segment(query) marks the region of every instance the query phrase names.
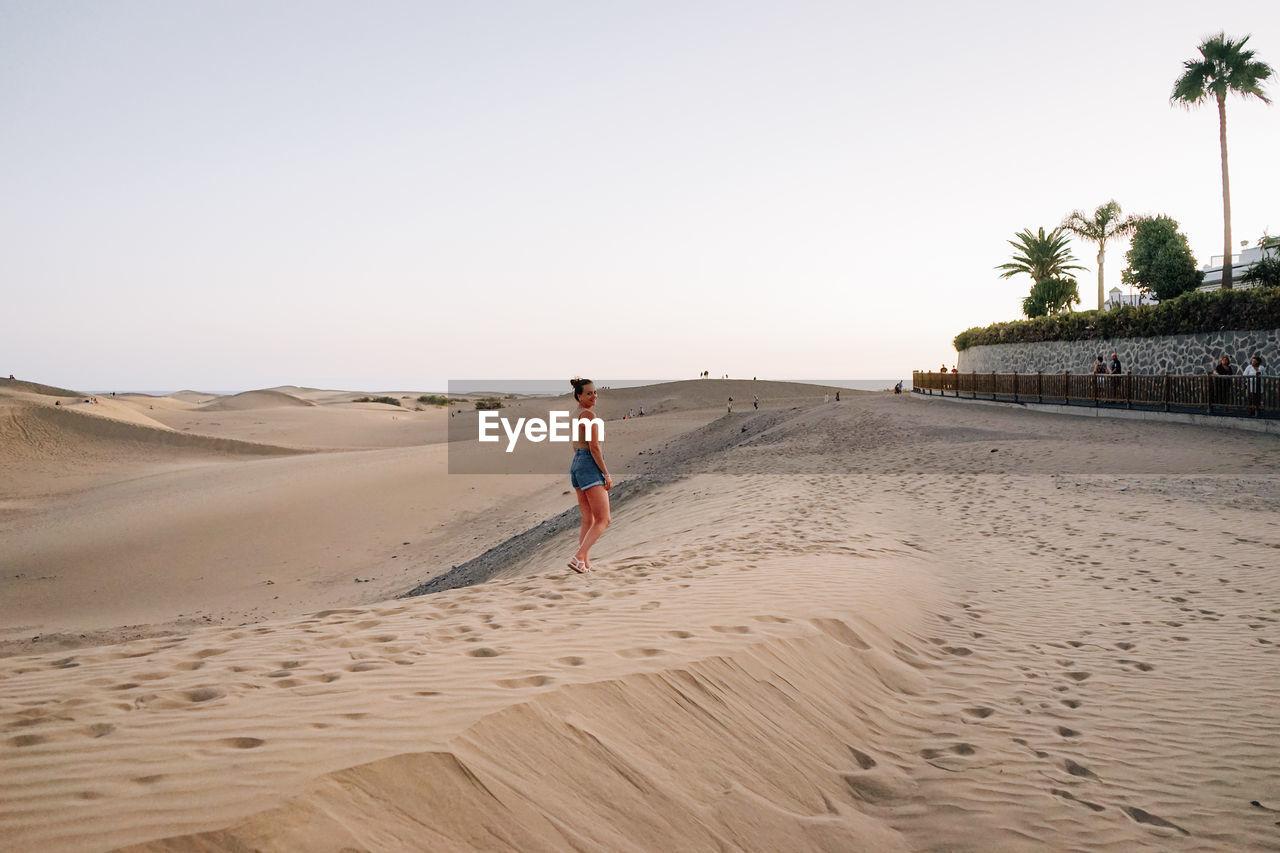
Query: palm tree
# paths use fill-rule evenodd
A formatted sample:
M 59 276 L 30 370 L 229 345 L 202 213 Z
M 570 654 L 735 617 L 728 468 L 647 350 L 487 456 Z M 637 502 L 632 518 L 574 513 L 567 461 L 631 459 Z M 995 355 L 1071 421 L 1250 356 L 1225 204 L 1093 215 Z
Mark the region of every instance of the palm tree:
M 1098 207 L 1091 216 L 1081 210 L 1074 211 L 1064 219 L 1061 228 L 1081 238 L 1098 244 L 1097 262 L 1098 266 L 1097 309 L 1102 311 L 1104 303 L 1104 280 L 1103 273 L 1106 243 L 1114 239 L 1131 234 L 1137 222 L 1133 217 L 1122 217 L 1121 207 L 1114 199 Z
M 1024 273 L 1032 277 L 1034 284 L 1052 278 L 1071 278 L 1070 271 L 1084 269 L 1084 267 L 1070 263 L 1075 260 L 1068 248 L 1069 240 L 1060 226 L 1047 234 L 1042 226 L 1035 235 L 1028 228 L 1014 235 L 1018 239 L 1008 241 L 1015 251 L 1011 262 L 997 266 L 1003 279 Z
M 1273 69 L 1265 63 L 1254 59 L 1254 51 L 1243 49 L 1250 36 L 1238 40 L 1226 39 L 1224 31 L 1202 42 L 1199 48 L 1201 58 L 1184 61 L 1184 73 L 1175 82 L 1170 101 L 1188 108 L 1201 104 L 1212 96 L 1218 105 L 1224 215 L 1224 263 L 1222 277 L 1222 289 L 1232 289 L 1230 209 L 1226 132 L 1226 96 L 1232 91 L 1246 98 L 1252 96 L 1270 104 L 1260 85 L 1271 77 Z

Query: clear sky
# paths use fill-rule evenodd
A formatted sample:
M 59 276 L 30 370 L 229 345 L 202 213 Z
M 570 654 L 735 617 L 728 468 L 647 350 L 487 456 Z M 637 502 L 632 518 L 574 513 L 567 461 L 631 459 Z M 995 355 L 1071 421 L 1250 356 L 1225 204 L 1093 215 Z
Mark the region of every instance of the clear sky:
M 465 377 L 643 376 L 893 377 L 955 359 L 951 338 L 966 327 L 1015 318 L 1030 281 L 996 276 L 1017 229 L 1056 225 L 1068 211 L 1117 199 L 1128 213 L 1165 213 L 1179 220 L 1201 265 L 1223 250 L 1217 110 L 1171 108 L 1170 88 L 1202 38 L 1224 28 L 1280 69 L 1280 2 L 957 3 L 711 2 L 80 2 L 0 0 L 0 317 L 0 373 L 81 389 L 238 389 L 288 384 L 368 389 L 435 388 Z M 1232 99 L 1227 114 L 1235 241 L 1280 233 L 1280 105 Z M 1095 300 L 1094 248 L 1077 242 L 1083 308 Z M 1108 248 L 1107 287 L 1118 284 L 1126 244 Z

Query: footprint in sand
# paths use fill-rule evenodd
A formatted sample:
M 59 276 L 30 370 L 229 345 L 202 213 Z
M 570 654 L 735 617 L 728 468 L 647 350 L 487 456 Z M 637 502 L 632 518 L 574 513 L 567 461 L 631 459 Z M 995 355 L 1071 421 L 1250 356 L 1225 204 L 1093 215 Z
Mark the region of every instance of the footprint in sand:
M 1076 737 L 1080 734 L 1076 731 L 1064 726 L 1057 726 L 1055 729 L 1059 735 L 1065 738 L 1071 738 Z
M 585 659 L 578 656 L 568 656 L 558 659 L 558 663 L 568 666 L 581 666 L 585 664 Z
M 711 626 L 711 630 L 721 633 L 731 633 L 744 634 L 751 633 L 751 629 L 747 626 Z
M 681 630 L 675 630 L 667 632 L 667 636 L 679 639 L 688 639 L 695 636 L 693 633 Z
M 919 754 L 922 758 L 929 759 L 934 759 L 940 757 L 946 757 L 947 753 L 965 756 L 973 755 L 977 751 L 973 746 L 967 743 L 959 743 L 944 749 L 938 748 L 930 748 L 922 749 Z
M 861 770 L 867 770 L 875 767 L 878 763 L 871 756 L 849 745 L 848 748 Z
M 632 649 L 619 650 L 617 654 L 622 657 L 631 659 L 651 657 L 664 654 L 666 650 L 654 648 L 636 648 Z
M 1139 823 L 1175 830 L 1184 835 L 1191 835 L 1188 831 L 1183 828 L 1156 815 L 1150 813 L 1140 808 L 1124 806 L 1120 809 L 1134 820 Z
M 1070 792 L 1060 789 L 1050 789 L 1050 793 L 1064 799 L 1076 802 L 1087 807 L 1096 812 L 1104 811 L 1105 807 L 1099 804 L 1080 799 Z
M 533 687 L 540 687 L 553 683 L 554 679 L 546 676 L 538 675 L 512 679 L 500 680 L 496 683 L 503 688 L 514 689 Z
M 354 664 L 346 668 L 351 672 L 361 672 L 373 670 L 378 668 L 379 664 L 375 662 L 367 661 Z
M 502 652 L 488 647 L 482 647 L 466 651 L 467 656 L 482 658 L 490 658 L 499 656 Z
M 1119 659 L 1117 662 L 1124 666 L 1131 667 L 1143 672 L 1149 672 L 1155 669 L 1154 665 L 1149 664 L 1142 662 L 1125 659 Z
M 964 709 L 964 713 L 982 719 L 988 717 L 994 713 L 994 709 L 986 707 L 976 707 Z
M 1100 778 L 1087 768 L 1070 759 L 1064 759 L 1063 768 L 1071 775 L 1082 778 L 1096 779 Z
M 264 745 L 266 741 L 259 738 L 243 736 L 245 737 L 226 738 L 219 742 L 225 746 L 238 749 L 250 749 L 259 747 Z
M 186 691 L 185 695 L 188 700 L 193 703 L 201 703 L 224 697 L 226 695 L 224 691 L 211 687 L 201 687 Z

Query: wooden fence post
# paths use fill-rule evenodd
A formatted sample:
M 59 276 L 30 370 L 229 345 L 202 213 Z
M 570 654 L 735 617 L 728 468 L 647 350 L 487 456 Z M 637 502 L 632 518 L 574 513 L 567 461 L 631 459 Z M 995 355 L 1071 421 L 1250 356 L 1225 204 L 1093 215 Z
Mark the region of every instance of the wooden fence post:
M 1166 372 L 1165 376 L 1163 396 L 1164 409 L 1166 412 L 1170 411 L 1171 378 L 1169 373 Z
M 1070 370 L 1064 372 L 1064 405 L 1069 405 L 1070 401 Z
M 991 398 L 994 402 L 997 398 L 996 391 L 996 375 L 995 371 L 991 371 L 991 384 L 990 388 L 992 397 Z
M 1036 388 L 1037 400 L 1039 403 L 1043 403 L 1042 387 L 1042 375 L 1040 371 L 1037 371 L 1036 377 Z

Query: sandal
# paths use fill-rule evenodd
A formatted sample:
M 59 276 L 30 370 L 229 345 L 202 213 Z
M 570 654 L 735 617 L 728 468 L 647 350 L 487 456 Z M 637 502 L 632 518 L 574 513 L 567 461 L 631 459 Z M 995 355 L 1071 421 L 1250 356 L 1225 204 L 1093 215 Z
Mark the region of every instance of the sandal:
M 585 573 L 590 571 L 590 570 L 586 563 L 575 556 L 570 557 L 568 563 L 568 567 L 579 573 Z

